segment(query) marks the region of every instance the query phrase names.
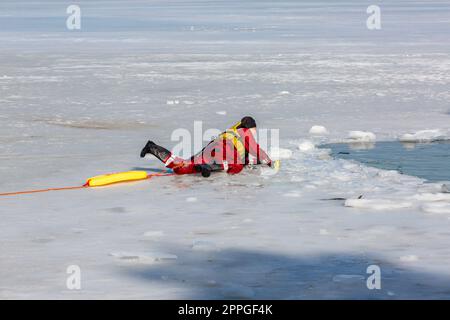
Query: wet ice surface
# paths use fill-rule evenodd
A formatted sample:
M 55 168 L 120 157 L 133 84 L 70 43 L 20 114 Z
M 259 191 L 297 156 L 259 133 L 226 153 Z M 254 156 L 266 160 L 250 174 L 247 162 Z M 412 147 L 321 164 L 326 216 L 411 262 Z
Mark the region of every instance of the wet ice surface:
M 377 143 L 360 143 L 348 144 L 344 143 L 323 145 L 324 148 L 331 148 L 333 156 L 344 159 L 355 160 L 368 165 L 387 170 L 396 170 L 402 173 L 416 176 L 432 182 L 446 181 L 450 181 L 450 142 L 432 143 L 421 143 L 379 142 Z
M 80 1 L 85 18 L 82 32 L 64 31 L 65 8 L 54 7 L 56 3 L 2 2 L 0 21 L 0 191 L 82 184 L 87 177 L 120 170 L 162 168 L 156 160 L 138 158 L 138 152 L 149 137 L 170 148 L 172 130 L 182 127 L 193 131 L 193 120 L 203 120 L 204 128 L 225 128 L 244 115 L 253 114 L 262 128 L 280 128 L 282 169 L 278 175 L 250 169 L 235 177 L 219 174 L 208 180 L 197 176 L 155 178 L 142 182 L 101 188 L 4 198 L 0 199 L 0 298 L 289 298 L 448 298 L 450 294 L 449 250 L 450 200 L 441 183 L 426 183 L 421 179 L 334 158 L 314 145 L 345 139 L 352 130 L 354 137 L 396 138 L 426 129 L 448 129 L 450 66 L 447 2 L 398 2 L 387 5 L 383 28 L 377 34 L 364 28 L 367 5 L 355 0 L 342 7 L 332 2 L 197 2 L 181 1 L 170 4 L 132 1 L 105 8 L 104 2 Z M 382 290 L 369 291 L 365 285 L 366 267 L 375 263 L 382 268 Z M 66 289 L 66 268 L 74 263 L 82 269 L 82 290 L 74 292 Z M 310 137 L 311 126 L 324 126 L 328 134 L 323 137 Z M 326 131 L 315 128 L 312 133 L 322 135 Z M 347 200 L 322 200 L 339 197 Z

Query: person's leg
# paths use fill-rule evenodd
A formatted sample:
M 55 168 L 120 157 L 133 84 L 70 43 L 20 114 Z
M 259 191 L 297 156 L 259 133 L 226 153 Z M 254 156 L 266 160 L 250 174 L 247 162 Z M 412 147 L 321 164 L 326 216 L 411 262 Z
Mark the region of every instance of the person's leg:
M 235 174 L 240 173 L 243 169 L 244 165 L 242 164 L 229 164 L 227 170 L 225 171 L 229 174 Z
M 212 169 L 210 165 L 206 164 L 194 164 L 194 168 L 195 172 L 199 172 L 204 177 L 208 177 L 211 175 Z
M 140 157 L 144 157 L 145 155 L 149 153 L 153 155 L 157 158 L 164 163 L 171 157 L 171 152 L 163 147 L 160 146 L 156 144 L 152 141 L 148 141 L 147 143 L 142 150 L 140 154 Z
M 190 161 L 186 161 L 178 157 L 174 157 L 170 151 L 161 146 L 157 145 L 152 141 L 148 141 L 144 148 L 142 150 L 140 156 L 143 157 L 149 153 L 153 155 L 165 164 L 166 167 L 173 170 L 175 173 L 180 174 L 192 173 L 196 172 L 193 166 Z
M 175 158 L 175 160 L 171 164 L 167 165 L 167 167 L 172 169 L 176 174 L 190 174 L 198 172 L 195 168 L 195 166 L 193 162 L 187 160 L 183 160 L 179 158 Z

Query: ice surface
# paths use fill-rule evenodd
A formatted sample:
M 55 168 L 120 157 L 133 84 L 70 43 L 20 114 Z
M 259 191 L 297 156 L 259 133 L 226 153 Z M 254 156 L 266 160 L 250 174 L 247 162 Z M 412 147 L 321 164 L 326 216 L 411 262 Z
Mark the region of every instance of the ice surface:
M 177 256 L 172 254 L 160 253 L 144 253 L 124 252 L 111 252 L 110 255 L 116 258 L 127 262 L 138 263 L 152 263 L 157 262 L 163 260 L 173 260 L 177 259 Z
M 364 199 L 347 199 L 345 202 L 345 206 L 349 207 L 358 208 L 372 209 L 377 210 L 390 210 L 404 208 L 412 207 L 412 203 L 408 202 L 399 202 L 394 200 L 378 199 L 372 199 L 368 200 Z
M 271 147 L 271 148 L 269 152 L 269 156 L 274 160 L 288 159 L 292 157 L 293 152 L 289 149 L 277 147 Z
M 401 261 L 406 262 L 415 262 L 419 260 L 419 259 L 420 258 L 415 255 L 407 255 L 405 256 L 401 256 L 400 259 Z
M 367 2 L 351 0 L 340 6 L 336 1 L 185 1 L 105 1 L 82 1 L 82 31 L 65 30 L 65 5 L 58 2 L 2 1 L 0 5 L 0 192 L 82 184 L 88 176 L 134 169 L 154 171 L 164 169 L 160 162 L 151 158 L 140 159 L 138 153 L 148 138 L 170 148 L 177 143 L 170 140 L 173 129 L 184 128 L 193 133 L 193 121 L 202 120 L 204 128 L 225 129 L 245 115 L 254 115 L 260 128 L 280 129 L 280 150 L 288 150 L 279 173 L 271 176 L 254 167 L 234 177 L 219 173 L 206 180 L 198 176 L 155 177 L 147 181 L 107 187 L 0 198 L 0 298 L 55 298 L 62 299 L 117 298 L 187 299 L 234 298 L 279 299 L 342 298 L 401 299 L 408 298 L 450 298 L 449 200 L 440 194 L 443 184 L 428 184 L 417 178 L 371 168 L 349 161 L 332 159 L 326 151 L 310 147 L 322 142 L 347 140 L 350 129 L 376 133 L 379 142 L 430 128 L 449 129 L 450 37 L 448 30 L 449 3 L 445 1 L 383 1 L 383 29 L 374 32 L 365 28 Z M 373 263 L 382 268 L 382 290 L 368 290 L 365 283 L 366 268 Z M 66 288 L 67 266 L 79 265 L 82 272 L 82 289 L 76 292 Z M 325 137 L 311 137 L 308 130 L 318 123 L 331 133 Z M 323 200 L 333 198 L 346 199 L 360 208 L 345 207 L 345 200 Z M 412 262 L 399 258 L 408 256 L 420 257 Z M 298 146 L 309 140 L 305 153 Z
M 433 214 L 446 214 L 450 215 L 450 203 L 426 203 L 428 204 L 424 204 L 422 208 L 425 212 Z

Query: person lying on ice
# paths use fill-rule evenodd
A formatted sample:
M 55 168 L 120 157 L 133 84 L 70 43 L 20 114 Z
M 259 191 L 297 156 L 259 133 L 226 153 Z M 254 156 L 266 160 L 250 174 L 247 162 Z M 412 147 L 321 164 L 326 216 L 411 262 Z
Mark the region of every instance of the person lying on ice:
M 164 148 L 149 140 L 139 155 L 144 158 L 146 154 L 150 153 L 163 162 L 165 166 L 171 169 L 177 174 L 187 174 L 199 172 L 205 177 L 209 177 L 212 171 L 225 171 L 230 174 L 236 174 L 242 171 L 243 167 L 249 164 L 249 154 L 256 158 L 257 164 L 265 164 L 272 167 L 272 161 L 264 150 L 261 149 L 254 137 L 256 133 L 256 122 L 252 117 L 246 116 L 238 123 L 233 127 L 220 134 L 219 137 L 209 143 L 202 151 L 188 159 L 183 159 L 173 156 L 171 152 Z

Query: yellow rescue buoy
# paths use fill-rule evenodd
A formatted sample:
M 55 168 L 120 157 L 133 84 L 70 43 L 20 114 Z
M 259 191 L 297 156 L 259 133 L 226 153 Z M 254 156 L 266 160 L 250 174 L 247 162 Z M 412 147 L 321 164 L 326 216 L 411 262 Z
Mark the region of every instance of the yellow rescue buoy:
M 107 185 L 116 183 L 134 181 L 147 179 L 148 175 L 146 171 L 127 171 L 129 172 L 124 172 L 108 174 L 96 176 L 88 179 L 85 185 L 90 187 L 94 187 Z

